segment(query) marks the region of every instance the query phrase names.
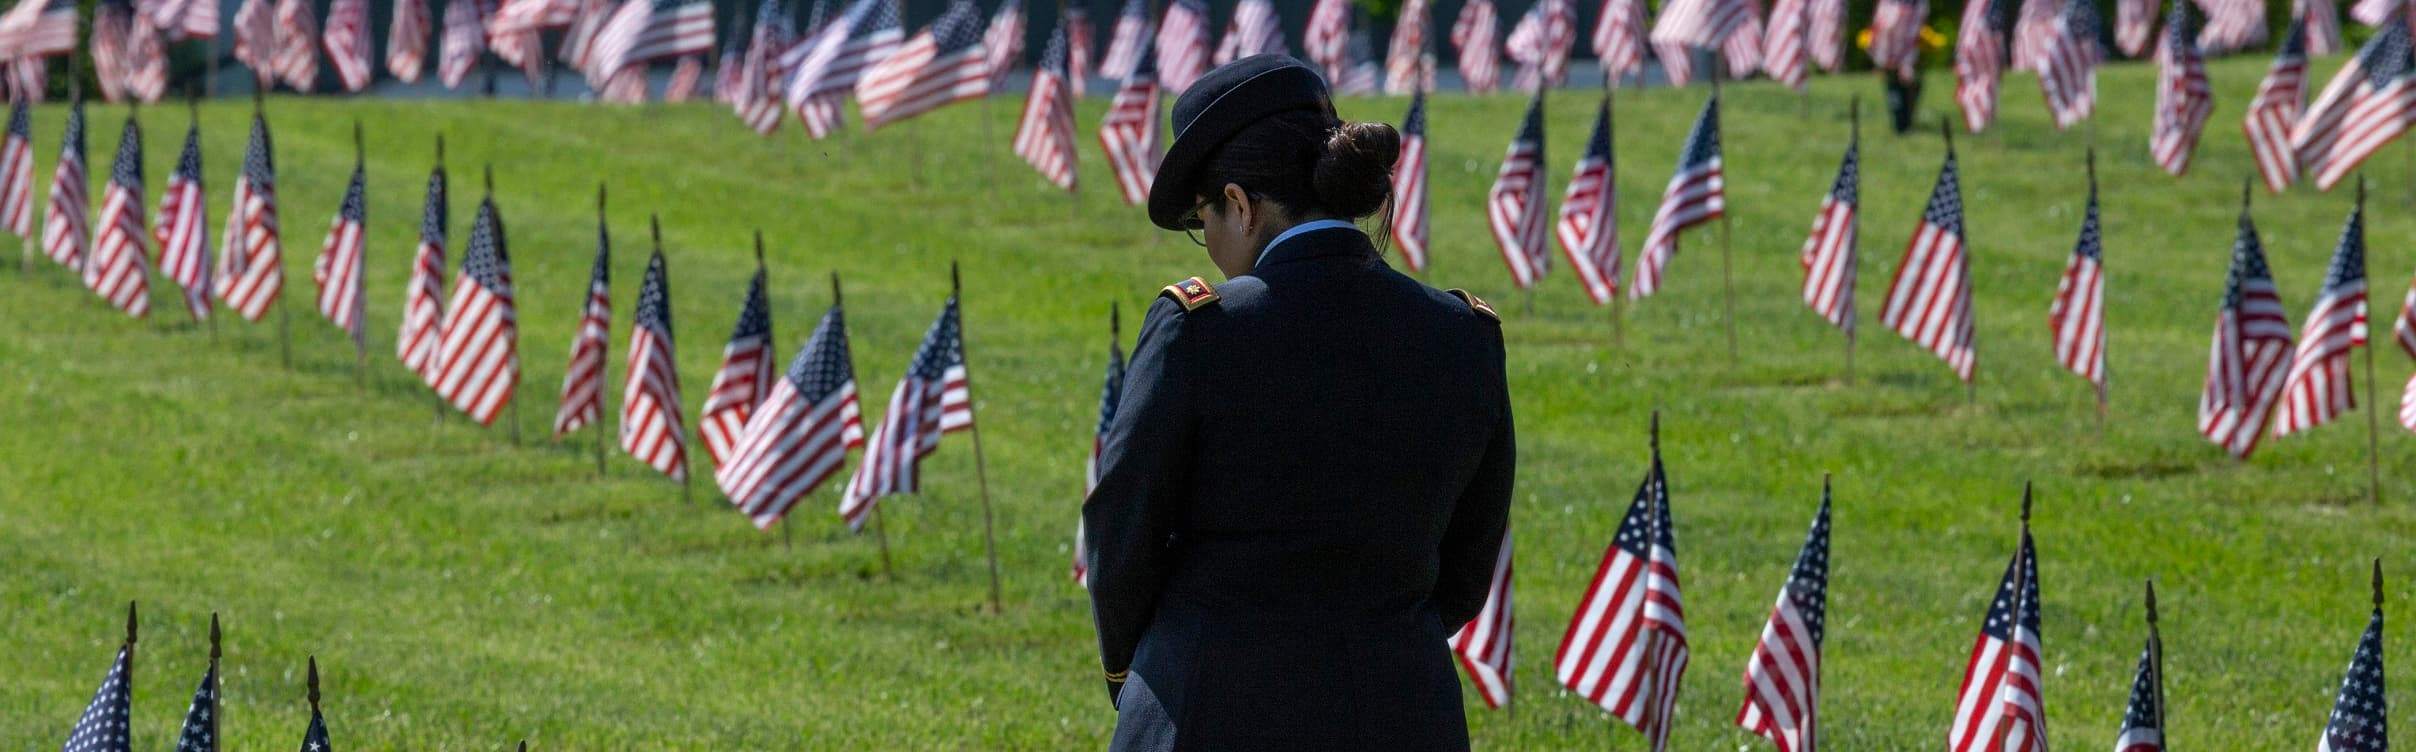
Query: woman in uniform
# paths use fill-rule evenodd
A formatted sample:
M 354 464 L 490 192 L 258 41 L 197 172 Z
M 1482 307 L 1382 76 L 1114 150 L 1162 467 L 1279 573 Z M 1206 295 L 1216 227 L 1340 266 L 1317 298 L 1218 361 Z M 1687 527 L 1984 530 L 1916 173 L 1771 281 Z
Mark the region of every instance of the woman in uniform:
M 1463 292 L 1433 290 L 1393 270 L 1355 222 L 1385 208 L 1401 139 L 1387 124 L 1340 122 L 1322 78 L 1295 59 L 1268 54 L 1236 61 L 1205 74 L 1173 106 L 1174 139 L 1147 202 L 1152 223 L 1191 234 L 1226 280 L 1215 284 L 1197 276 L 1168 286 L 1147 315 L 1104 452 L 1102 477 L 1082 513 L 1093 550 L 1089 583 L 1109 694 L 1118 709 L 1114 750 L 1460 750 L 1468 745 L 1461 693 L 1446 640 L 1481 610 L 1505 529 L 1515 465 L 1500 321 L 1487 306 Z

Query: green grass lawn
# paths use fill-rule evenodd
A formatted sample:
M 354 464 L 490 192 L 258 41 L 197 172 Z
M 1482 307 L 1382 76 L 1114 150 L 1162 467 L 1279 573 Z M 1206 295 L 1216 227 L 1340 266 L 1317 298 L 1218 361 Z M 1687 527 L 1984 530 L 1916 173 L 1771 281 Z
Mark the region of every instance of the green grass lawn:
M 274 98 L 295 364 L 280 368 L 275 322 L 194 328 L 159 278 L 149 322 L 116 315 L 45 259 L 30 277 L 0 272 L 0 614 L 0 737 L 17 750 L 60 742 L 107 665 L 128 599 L 143 603 L 134 728 L 139 748 L 166 746 L 205 660 L 208 614 L 226 619 L 227 748 L 289 746 L 303 732 L 303 658 L 318 655 L 336 743 L 355 749 L 658 748 L 1066 749 L 1101 746 L 1115 720 L 1101 693 L 1085 596 L 1066 577 L 1111 303 L 1134 315 L 1164 283 L 1214 271 L 1201 254 L 1121 204 L 1086 129 L 1079 198 L 1051 190 L 1007 150 L 1018 101 L 960 106 L 868 136 L 752 138 L 722 109 Z M 1558 262 L 1526 313 L 1484 229 L 1482 198 L 1525 102 L 1513 96 L 1433 100 L 1434 285 L 1469 287 L 1505 311 L 1519 429 L 1516 714 L 1467 708 L 1484 748 L 1644 748 L 1640 736 L 1552 683 L 1549 657 L 1645 466 L 1647 414 L 1661 409 L 1694 658 L 1673 747 L 1698 751 L 1758 745 L 1734 724 L 1741 669 L 1808 524 L 1825 471 L 1837 478 L 1824 728 L 1835 750 L 1935 749 L 1946 731 L 1966 652 L 2014 543 L 2021 483 L 2036 481 L 2050 722 L 2060 746 L 2100 746 L 2114 733 L 2144 631 L 2140 581 L 2161 587 L 2173 736 L 2200 748 L 2283 750 L 2315 742 L 2368 607 L 2367 560 L 2384 556 L 2396 612 L 2416 590 L 2416 443 L 2383 416 L 2381 507 L 2365 502 L 2364 414 L 2234 461 L 2194 433 L 2194 410 L 2248 160 L 2237 123 L 2266 61 L 2253 55 L 2212 66 L 2219 102 L 2190 176 L 2166 177 L 2146 153 L 2154 68 L 2123 64 L 2103 75 L 2100 123 L 2113 408 L 2101 435 L 2087 384 L 2053 364 L 2045 312 L 2080 222 L 2084 131 L 2052 131 L 2031 77 L 2008 80 L 2003 124 L 1959 140 L 1978 301 L 1977 404 L 1939 361 L 1876 324 L 1877 307 L 1941 159 L 1934 125 L 1906 138 L 1882 132 L 1872 78 L 1818 78 L 1808 99 L 1767 83 L 1732 86 L 1725 122 L 1740 353 L 1726 351 L 1716 233 L 1690 233 L 1662 294 L 1625 310 L 1624 341 Z M 952 435 L 925 464 L 925 493 L 885 502 L 895 573 L 835 518 L 836 482 L 799 506 L 792 545 L 753 529 L 701 481 L 695 498 L 617 452 L 599 480 L 588 432 L 553 445 L 546 434 L 591 257 L 596 183 L 610 183 L 616 307 L 609 394 L 617 395 L 650 212 L 662 214 L 691 423 L 751 273 L 751 233 L 765 232 L 783 361 L 829 301 L 828 272 L 844 275 L 866 412 L 876 414 L 963 262 L 968 345 L 1005 576 L 1005 611 L 989 614 L 972 437 Z M 522 326 L 521 438 L 446 415 L 390 355 L 435 136 L 450 143 L 457 264 L 486 163 L 510 228 Z M 1855 384 L 1841 383 L 1842 337 L 1798 303 L 1797 252 L 1844 144 L 1850 98 L 1866 102 L 1862 346 Z M 369 134 L 370 375 L 358 386 L 349 341 L 313 312 L 309 264 L 342 192 L 356 118 Z M 1631 259 L 1705 90 L 1622 93 L 1616 135 L 1624 244 Z M 2258 197 L 2257 217 L 2294 324 L 2313 301 L 2351 192 Z M 2370 232 L 2377 320 L 2389 321 L 2416 255 L 2408 145 L 2376 158 Z M 223 217 L 249 107 L 234 101 L 202 107 L 212 226 Z M 1553 199 L 1584 139 L 1595 98 L 1569 91 L 1549 103 Z M 147 113 L 151 189 L 164 185 L 186 117 L 172 108 Z M 124 109 L 92 107 L 92 161 L 103 178 Z M 64 110 L 37 113 L 37 166 L 45 191 Z M 2390 348 L 2376 357 L 2386 406 L 2411 366 Z M 1350 118 L 1397 120 L 1403 100 L 1344 100 Z M 1951 79 L 1931 73 L 1927 121 L 1951 111 Z M 2416 654 L 2394 636 L 2394 676 Z M 1085 130 L 1105 104 L 1084 101 Z

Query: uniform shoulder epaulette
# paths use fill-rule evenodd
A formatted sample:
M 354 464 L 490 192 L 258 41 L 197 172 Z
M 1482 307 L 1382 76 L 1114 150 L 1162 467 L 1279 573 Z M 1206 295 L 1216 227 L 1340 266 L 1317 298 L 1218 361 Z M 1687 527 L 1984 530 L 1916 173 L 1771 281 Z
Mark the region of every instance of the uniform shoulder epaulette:
M 1497 323 L 1501 322 L 1500 317 L 1489 305 L 1473 294 L 1463 289 L 1454 288 L 1445 291 L 1461 299 L 1480 315 Z
M 1173 299 L 1183 306 L 1187 312 L 1194 311 L 1216 302 L 1219 298 L 1213 287 L 1201 278 L 1194 276 L 1179 282 L 1166 286 L 1160 295 Z

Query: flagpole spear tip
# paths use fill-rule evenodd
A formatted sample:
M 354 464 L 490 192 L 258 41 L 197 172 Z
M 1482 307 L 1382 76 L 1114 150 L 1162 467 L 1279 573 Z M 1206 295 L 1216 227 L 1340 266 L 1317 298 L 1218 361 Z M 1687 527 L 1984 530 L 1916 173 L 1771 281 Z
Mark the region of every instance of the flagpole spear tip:
M 599 182 L 597 196 L 597 206 L 600 218 L 606 212 L 607 191 L 607 186 L 604 182 Z
M 1111 301 L 1111 340 L 1120 339 L 1120 302 L 1115 301 Z
M 1660 410 L 1656 409 L 1651 412 L 1649 435 L 1649 444 L 1652 451 L 1658 453 L 1659 447 Z
M 2372 565 L 2372 596 L 2374 605 L 2378 608 L 2382 605 L 2384 598 L 2381 559 L 2375 558 Z
M 950 267 L 951 279 L 951 286 L 952 294 L 961 292 L 961 279 L 958 262 L 952 258 Z
M 2026 527 L 2031 517 L 2033 495 L 2032 483 L 2026 479 L 2021 505 L 2020 519 Z
M 831 287 L 833 294 L 833 302 L 834 306 L 840 305 L 842 301 L 842 297 L 839 273 L 835 270 L 830 272 Z
M 139 621 L 136 602 L 129 601 L 127 613 L 126 632 L 126 644 L 130 646 L 137 642 L 138 626 Z
M 320 693 L 319 679 L 315 661 L 315 655 L 308 657 L 308 665 L 306 678 L 307 690 L 307 699 L 315 716 L 319 711 Z
M 357 116 L 353 123 L 353 133 L 356 149 L 356 160 L 365 159 L 365 141 L 362 121 Z
M 650 213 L 649 217 L 650 223 L 650 230 L 653 244 L 655 251 L 659 254 L 661 250 L 661 236 L 659 218 L 659 214 L 654 213 Z
M 215 663 L 221 656 L 222 652 L 221 648 L 222 640 L 219 617 L 217 613 L 213 612 L 211 617 L 210 640 L 210 658 Z
M 2151 625 L 2155 625 L 2158 621 L 2158 610 L 2153 578 L 2145 580 L 2145 605 L 2147 622 Z
M 527 743 L 525 740 L 521 740 L 518 745 L 518 752 L 527 752 Z

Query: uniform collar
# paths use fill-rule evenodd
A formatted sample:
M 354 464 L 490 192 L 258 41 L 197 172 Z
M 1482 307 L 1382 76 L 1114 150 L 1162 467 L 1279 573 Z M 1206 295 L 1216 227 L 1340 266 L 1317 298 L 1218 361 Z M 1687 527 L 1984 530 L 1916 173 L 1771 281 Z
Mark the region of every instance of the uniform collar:
M 1332 229 L 1348 229 L 1363 236 L 1356 225 L 1344 220 L 1334 219 L 1324 219 L 1300 223 L 1275 237 L 1261 253 L 1254 264 L 1254 269 L 1264 267 L 1279 248 L 1284 246 L 1287 241 L 1310 232 Z

